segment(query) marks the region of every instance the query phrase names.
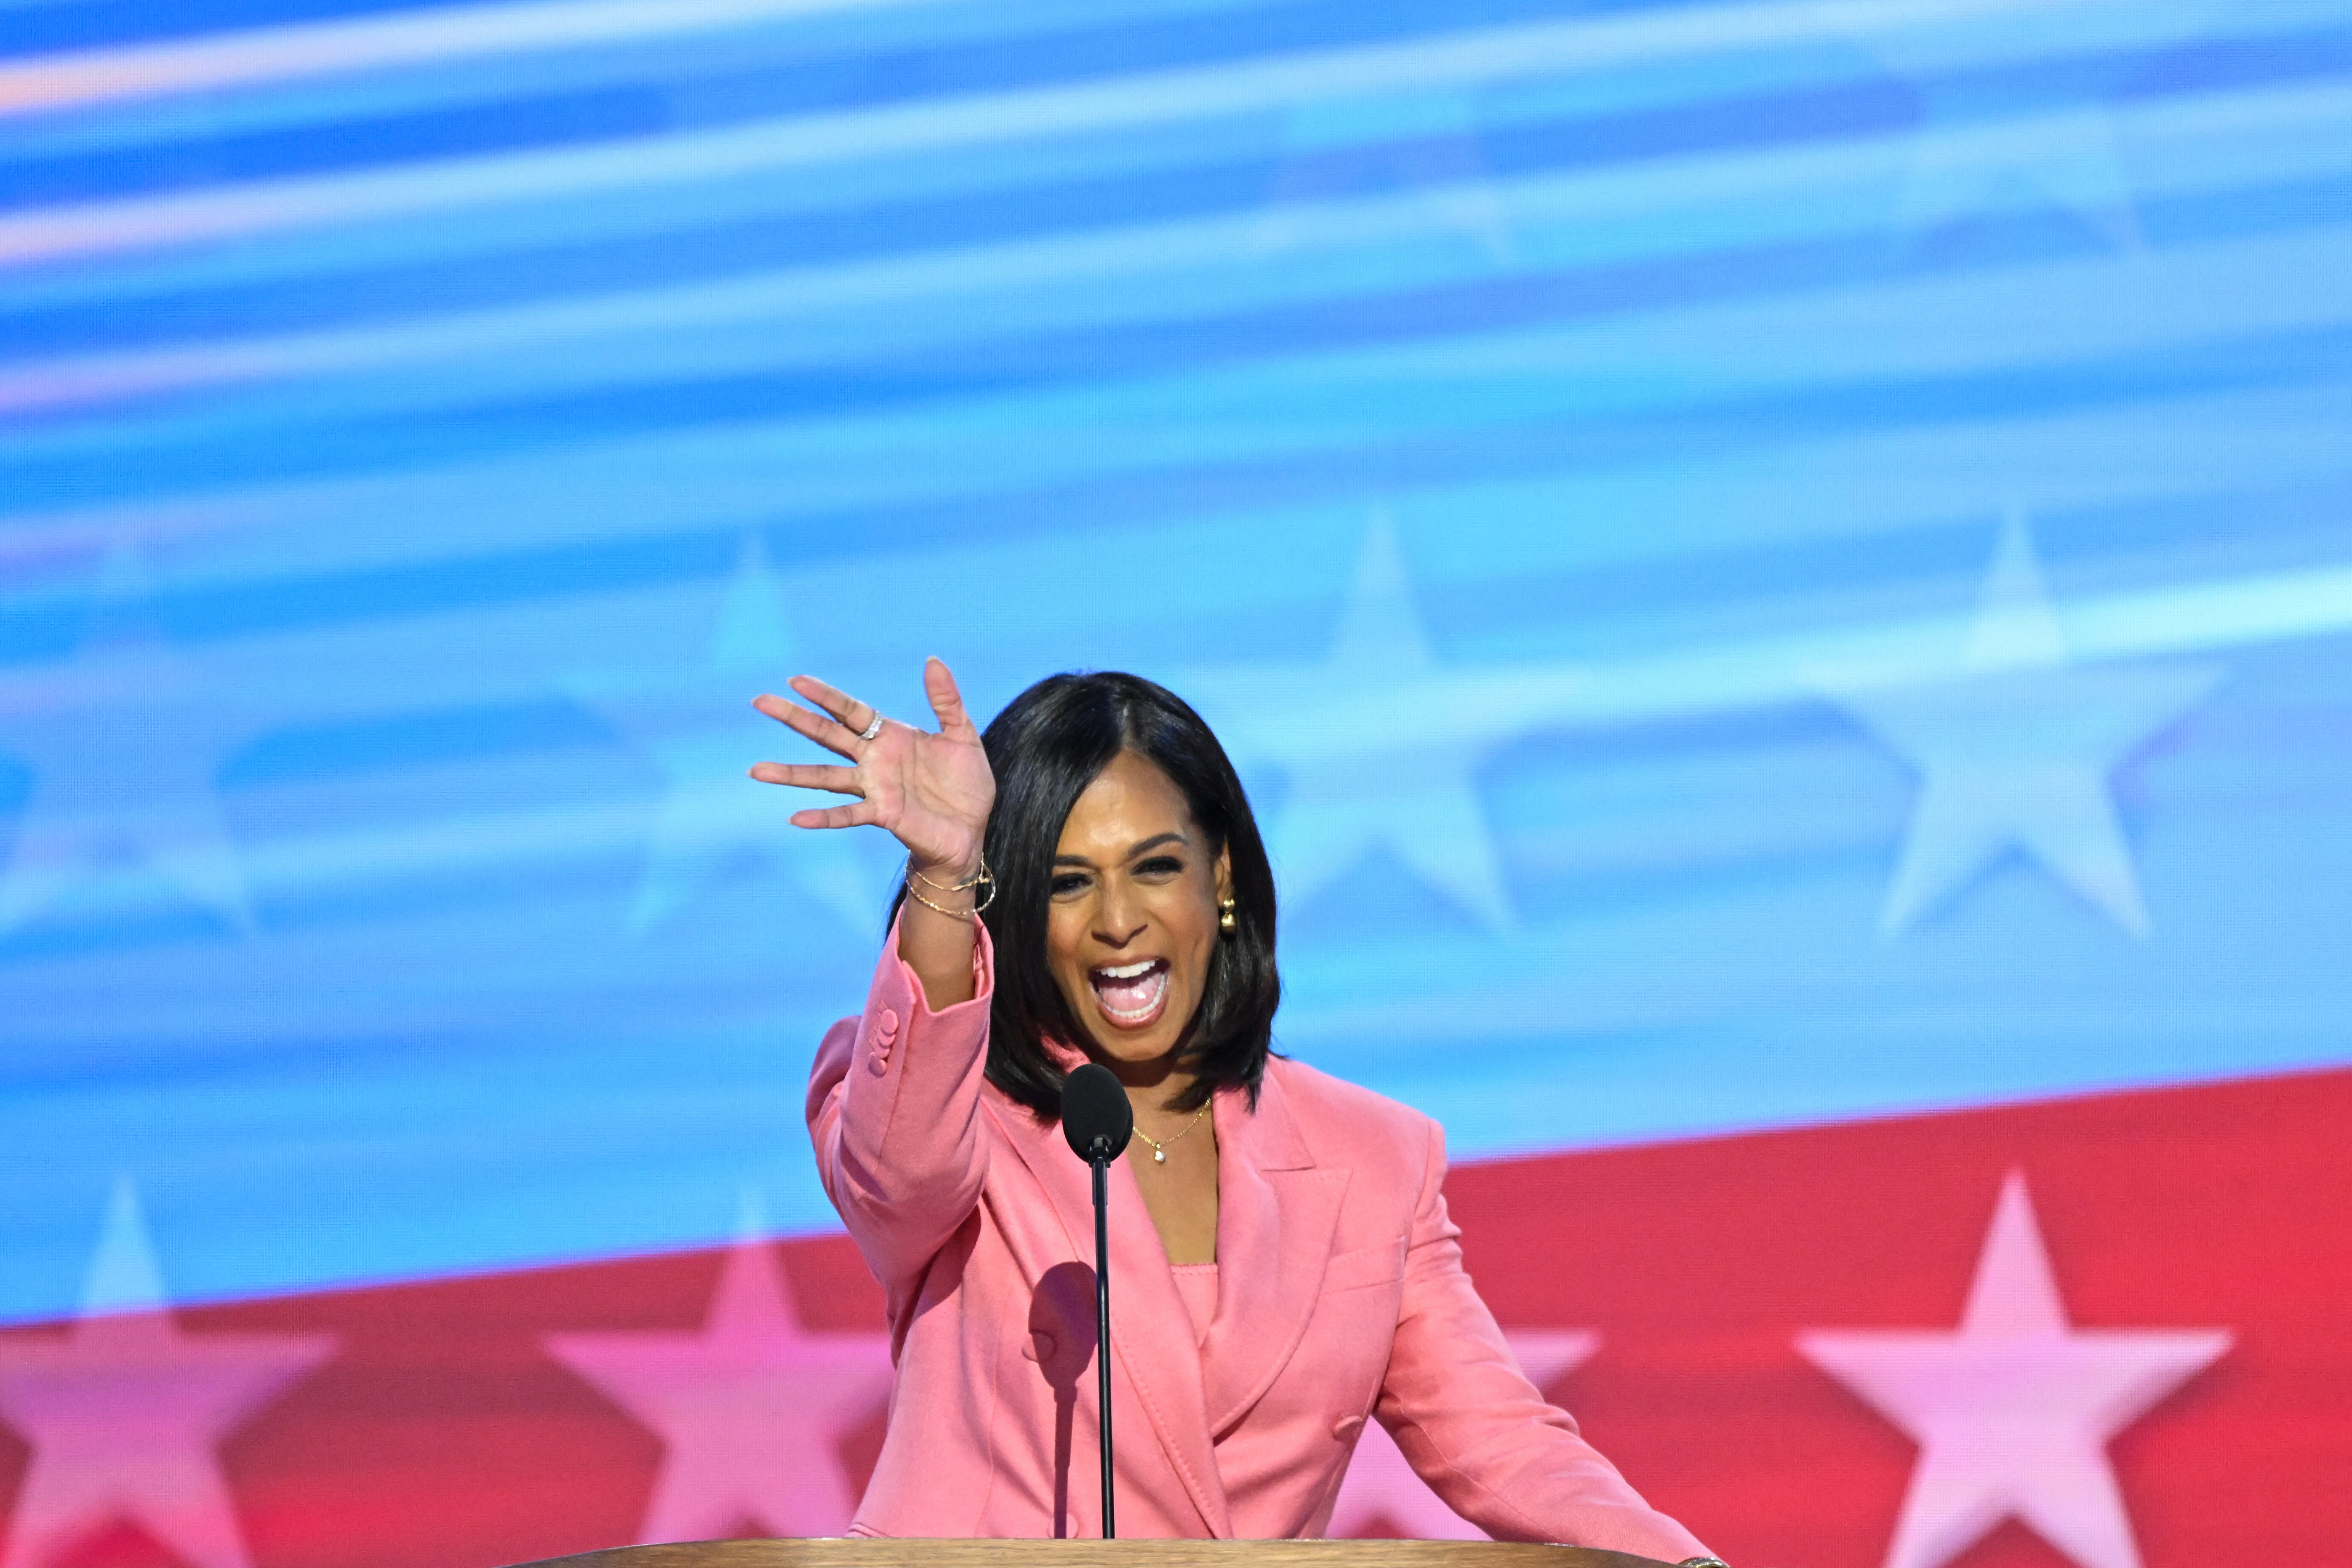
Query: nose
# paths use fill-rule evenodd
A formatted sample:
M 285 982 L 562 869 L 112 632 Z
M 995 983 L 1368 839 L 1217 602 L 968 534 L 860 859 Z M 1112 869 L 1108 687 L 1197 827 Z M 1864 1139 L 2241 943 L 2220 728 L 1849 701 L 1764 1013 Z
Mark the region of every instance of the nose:
M 1114 949 L 1122 948 L 1143 933 L 1149 923 L 1133 902 L 1131 892 L 1115 883 L 1107 889 L 1097 907 L 1095 933 L 1097 939 Z
M 1098 923 L 1095 935 L 1103 943 L 1114 949 L 1123 948 L 1141 935 L 1147 928 L 1148 921 L 1127 927 L 1114 918 L 1107 918 Z

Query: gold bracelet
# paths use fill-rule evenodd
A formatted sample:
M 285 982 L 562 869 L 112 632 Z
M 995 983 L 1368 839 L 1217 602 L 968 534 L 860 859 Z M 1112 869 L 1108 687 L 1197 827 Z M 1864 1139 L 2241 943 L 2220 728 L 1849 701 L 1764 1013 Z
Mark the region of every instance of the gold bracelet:
M 909 882 L 906 889 L 908 895 L 926 907 L 950 918 L 969 922 L 974 921 L 978 912 L 978 905 L 972 910 L 958 910 L 946 908 L 927 898 Z
M 908 867 L 906 889 L 908 895 L 926 907 L 947 917 L 968 921 L 972 921 L 994 900 L 997 886 L 983 859 L 973 877 L 953 885 L 940 884 Z M 985 896 L 979 899 L 969 912 L 947 908 L 927 898 L 914 886 L 917 881 L 942 892 L 966 890 L 984 885 L 987 889 Z
M 966 890 L 983 883 L 992 883 L 993 879 L 982 856 L 978 870 L 971 877 L 954 884 L 940 884 L 914 869 L 909 862 L 908 875 L 937 890 L 947 892 Z

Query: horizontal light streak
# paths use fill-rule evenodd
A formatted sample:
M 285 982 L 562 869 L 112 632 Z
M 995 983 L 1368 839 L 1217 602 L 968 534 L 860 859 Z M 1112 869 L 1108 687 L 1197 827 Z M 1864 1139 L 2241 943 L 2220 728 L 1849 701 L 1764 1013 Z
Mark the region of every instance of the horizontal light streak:
M 621 190 L 649 184 L 719 178 L 859 158 L 922 153 L 964 143 L 1080 134 L 1286 108 L 1320 99 L 1451 88 L 1631 63 L 1646 58 L 1822 40 L 1857 42 L 1908 26 L 1983 21 L 2049 10 L 2053 0 L 1785 0 L 1781 3 L 1685 7 L 1604 20 L 1511 26 L 1381 46 L 1254 58 L 1237 65 L 1139 73 L 1060 87 L 816 115 L 624 144 L 451 160 L 358 174 L 267 182 L 200 192 L 41 210 L 0 220 L 0 268 L 313 226 Z M 2069 5 L 2111 5 L 2114 0 L 2058 0 Z
M 0 118 L 58 111 L 172 94 L 226 89 L 365 71 L 547 49 L 623 46 L 656 37 L 914 3 L 910 0 L 556 0 L 552 3 L 439 7 L 311 24 L 204 36 L 193 39 L 36 57 L 0 66 Z
M 1948 679 L 1958 674 L 1975 608 L 1968 603 L 1948 613 L 1693 647 L 1659 656 L 1496 666 L 1454 663 L 1335 704 L 1312 660 L 1176 671 L 1178 683 L 1203 703 L 1239 757 L 1257 754 L 1262 726 L 1308 724 L 1335 734 L 1391 735 L 1398 713 L 1445 714 L 1448 744 L 1477 748 L 1543 730 L 1599 731 L 1614 726 L 1731 713 L 1873 688 L 1896 688 Z M 256 896 L 264 899 L 350 882 L 404 880 L 494 865 L 560 861 L 624 853 L 641 843 L 653 817 L 647 804 L 568 803 L 537 810 L 476 814 L 353 834 L 256 839 L 239 849 Z M 2056 607 L 2072 658 L 2080 662 L 2195 655 L 2352 632 L 2352 561 L 2299 570 L 2065 598 Z M 58 694 L 55 680 L 20 677 L 0 688 L 0 711 L 26 711 Z M 98 717 L 116 700 L 133 707 L 152 700 L 152 690 L 84 690 L 67 700 Z M 100 901 L 163 897 L 129 872 Z
M 1360 710 L 1327 704 L 1308 712 L 1283 710 L 1281 722 L 1388 735 L 1400 713 L 1444 714 L 1448 745 L 1475 747 L 1524 736 L 1531 728 L 1585 729 L 1819 698 L 1832 671 L 1843 688 L 1906 685 L 1952 677 L 1971 616 L 1861 627 L 1819 637 L 1727 646 L 1656 659 L 1486 671 L 1461 668 L 1386 687 Z M 404 827 L 243 842 L 239 858 L 257 900 L 301 896 L 348 886 L 403 882 L 492 868 L 558 864 L 636 853 L 654 821 L 651 805 L 604 803 L 456 816 Z M 2352 564 L 2067 602 L 2060 611 L 2078 659 L 2199 652 L 2352 631 Z M 177 896 L 128 872 L 85 889 L 93 903 L 122 915 Z M 1275 718 L 1262 705 L 1243 711 L 1222 704 L 1215 716 L 1238 756 L 1253 754 L 1250 721 Z M 1318 681 L 1313 670 L 1290 668 L 1276 684 L 1289 702 Z
M 259 482 L 196 498 L 22 514 L 0 531 L 0 557 L 16 569 L 88 561 L 116 541 L 223 539 L 222 546 L 177 553 L 201 574 L 174 581 L 190 593 L 280 589 L 298 604 L 325 583 L 341 603 L 372 573 L 411 574 L 495 557 L 526 581 L 542 552 L 564 571 L 585 547 L 637 554 L 656 539 L 680 540 L 715 573 L 753 527 L 788 557 L 812 525 L 821 539 L 842 515 L 907 520 L 908 563 L 948 550 L 971 572 L 986 563 L 961 552 L 966 536 L 1055 495 L 1082 531 L 1108 501 L 1132 514 L 1132 474 L 1141 456 L 1127 442 L 1108 452 L 1089 432 L 1132 424 L 1128 405 L 1103 406 L 1099 394 L 1046 407 L 1067 438 L 1007 448 L 998 414 L 873 429 L 685 429 L 412 471 Z M 1763 448 L 1730 440 L 1703 458 L 1456 473 L 1440 480 L 1395 476 L 1405 515 L 1474 514 L 1548 542 L 1533 570 L 1570 573 L 1626 557 L 1626 547 L 1559 527 L 1559 520 L 1637 514 L 1646 520 L 1635 556 L 1702 560 L 1728 538 L 1761 545 L 1885 536 L 2022 503 L 2043 514 L 2175 509 L 2183 498 L 2269 495 L 2285 487 L 2334 496 L 2345 479 L 2336 454 L 2352 385 L 2320 384 L 2074 409 L 2051 416 L 1820 433 Z M 1354 471 L 1365 448 L 1344 442 L 1301 445 L 1295 434 L 1272 453 L 1211 448 L 1202 477 L 1212 499 L 1184 500 L 1185 476 L 1163 463 L 1148 470 L 1179 500 L 1148 514 L 1224 551 L 1247 548 L 1258 531 L 1329 525 L 1332 506 L 1362 492 L 1342 479 L 1300 488 L 1285 475 Z M 500 691 L 525 692 L 547 647 L 598 635 L 547 617 L 569 601 L 544 588 L 477 605 L 461 594 L 420 603 L 409 593 L 386 612 L 394 626 L 424 625 L 440 640 L 484 638 L 504 652 L 466 667 L 469 683 L 501 670 Z M 257 639 L 257 679 L 318 668 L 320 635 L 363 639 L 386 629 L 361 600 L 335 616 L 221 635 Z M 629 624 L 678 573 L 605 574 L 610 624 Z M 389 670 L 406 682 L 410 662 L 385 664 L 362 651 L 346 661 L 361 685 Z M 361 707 L 404 700 L 399 689 L 371 697 L 352 689 Z M 427 707 L 469 696 L 405 693 Z M 1827 494 L 1814 481 L 1823 473 L 1843 476 Z
M 2352 630 L 2352 565 L 2089 598 L 2060 607 L 2070 645 L 2086 658 L 2124 658 L 2213 650 Z M 2344 524 L 2352 535 L 2352 516 Z
M 0 529 L 0 567 L 20 574 L 37 573 L 47 566 L 81 566 L 123 540 L 152 546 L 288 521 L 289 516 L 307 514 L 314 486 L 294 492 L 183 498 L 159 503 L 117 505 L 12 517 Z M 13 608 L 22 604 L 21 587 L 7 600 Z
M 1367 751 L 1391 751 L 1398 714 L 1444 714 L 1447 743 L 1472 748 L 1507 741 L 1541 728 L 1588 730 L 1730 713 L 1859 690 L 1904 688 L 1950 679 L 1958 674 L 1976 606 L 1966 603 L 1949 614 L 1723 644 L 1631 659 L 1490 668 L 1459 664 L 1387 682 L 1345 704 L 1314 700 L 1328 681 L 1315 665 L 1292 663 L 1253 669 L 1207 666 L 1196 673 L 1199 688 L 1217 693 L 1211 710 L 1229 746 L 1245 758 L 1260 752 L 1263 726 L 1309 724 L 1330 734 L 1365 734 Z M 2079 662 L 2221 652 L 2236 647 L 2352 633 L 2352 562 L 2343 565 L 2066 600 L 2057 609 L 2072 656 Z
M 774 270 L 718 283 L 640 290 L 398 321 L 385 326 L 213 342 L 131 353 L 78 356 L 0 367 L 0 415 L 56 411 L 195 388 L 413 366 L 563 344 L 592 336 L 738 325 L 783 331 L 793 319 L 864 307 L 902 310 L 917 301 L 1098 281 L 1135 273 L 1231 267 L 1238 256 L 1286 261 L 1426 239 L 1436 225 L 1429 194 L 1411 191 L 1282 208 L 1280 245 L 1272 245 L 1273 209 L 1260 207 L 1204 219 L 1137 225 L 1047 239 L 929 250 L 884 260 Z M 1687 242 L 1690 213 L 1725 227 L 1727 213 L 1766 216 L 1776 237 L 1810 232 L 1852 205 L 1856 182 L 1897 179 L 1912 136 L 1822 146 L 1719 154 L 1488 184 L 1519 232 L 1580 225 L 1578 260 L 1638 260 L 1611 246 L 1610 233 L 1637 235 L 1670 219 Z M 2289 92 L 2265 91 L 2145 105 L 2115 113 L 2118 135 L 2161 149 L 2294 129 L 2303 134 L 2227 171 L 2189 159 L 2154 157 L 2135 195 L 2145 199 L 2339 170 L 2352 163 L 2352 142 L 2317 133 L 2326 126 L 2352 129 L 2352 89 L 2334 85 Z M 1956 145 L 1994 155 L 2021 134 L 2009 126 L 1956 132 Z M 2008 275 L 2021 291 L 2032 289 L 2032 272 Z M 761 363 L 771 369 L 793 358 L 771 353 Z M 1546 262 L 1564 260 L 1546 243 Z

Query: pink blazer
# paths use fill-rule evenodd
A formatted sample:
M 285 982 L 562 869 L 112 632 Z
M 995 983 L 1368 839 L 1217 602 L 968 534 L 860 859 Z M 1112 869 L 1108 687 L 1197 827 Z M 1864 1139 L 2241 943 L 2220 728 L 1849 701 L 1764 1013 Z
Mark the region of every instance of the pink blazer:
M 1235 1093 L 1218 1096 L 1220 1302 L 1202 1344 L 1126 1161 L 1112 1169 L 1110 1234 L 1118 1529 L 1130 1537 L 1308 1538 L 1323 1531 L 1363 1419 L 1381 1419 L 1418 1473 L 1455 1510 L 1498 1538 L 1603 1547 L 1673 1562 L 1705 1551 L 1687 1531 L 1650 1507 L 1525 1378 L 1465 1271 L 1443 1196 L 1443 1132 L 1430 1118 L 1292 1061 L 1271 1061 L 1255 1114 Z M 982 931 L 976 1000 L 932 1013 L 891 940 L 877 967 L 864 1014 L 828 1031 L 812 1072 L 807 1113 L 821 1174 L 832 1199 L 886 1292 L 897 1373 L 885 1443 L 852 1531 L 880 1536 L 1011 1537 L 1098 1536 L 1090 1175 L 1062 1137 L 983 1079 L 992 952 Z

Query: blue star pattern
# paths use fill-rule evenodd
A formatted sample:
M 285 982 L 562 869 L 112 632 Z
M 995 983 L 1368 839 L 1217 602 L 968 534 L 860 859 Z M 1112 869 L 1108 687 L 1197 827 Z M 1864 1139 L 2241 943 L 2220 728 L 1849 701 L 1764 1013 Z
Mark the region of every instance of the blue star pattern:
M 1892 689 L 1851 691 L 1844 700 L 1859 719 L 1915 766 L 1921 775 L 1920 792 L 1880 922 L 1889 934 L 1905 931 L 2010 848 L 2023 850 L 2122 928 L 2145 936 L 2148 919 L 2112 796 L 2110 774 L 2122 761 L 2207 694 L 2221 674 L 2213 665 L 2181 663 L 2088 668 L 2072 665 L 2022 519 L 2012 517 L 2004 527 L 1976 622 L 1950 678 Z
M 2348 0 L 1984 0 L 1209 4 L 393 5 L 17 2 L 0 42 L 0 1320 L 73 1311 L 93 1213 L 121 1169 L 140 1182 L 187 1301 L 725 1241 L 747 1184 L 785 1230 L 831 1223 L 794 1119 L 813 1042 L 864 994 L 897 870 L 879 836 L 800 834 L 747 765 L 812 753 L 748 706 L 803 668 L 912 719 L 925 656 L 947 658 L 980 719 L 1054 669 L 1125 668 L 1169 683 L 1213 721 L 1256 799 L 1281 887 L 1282 1049 L 1442 1116 L 1455 1155 L 1670 1139 L 2342 1061 L 2352 571 L 2352 12 Z
M 1447 670 L 1433 657 L 1415 607 L 1393 524 L 1378 515 L 1366 536 L 1329 649 L 1320 660 L 1300 665 L 1210 667 L 1183 673 L 1179 683 L 1215 716 L 1230 751 L 1276 766 L 1288 782 L 1286 803 L 1271 826 L 1271 847 L 1283 895 L 1294 907 L 1310 899 L 1367 853 L 1386 852 L 1493 929 L 1507 929 L 1513 917 L 1497 853 L 1475 786 L 1475 764 L 1494 748 L 1562 713 L 1580 679 L 1573 671 L 1528 668 Z
M 0 747 L 31 766 L 32 788 L 0 875 L 0 934 L 61 914 L 132 921 L 178 904 L 200 908 L 237 933 L 250 932 L 255 918 L 248 881 L 216 795 L 214 778 L 231 750 L 268 723 L 244 695 L 206 678 L 198 663 L 161 637 L 145 607 L 150 587 L 146 564 L 135 549 L 118 545 L 103 560 L 91 597 L 90 627 L 79 647 L 0 723 Z
M 2207 5 L 2169 0 L 2126 18 L 2112 5 L 2018 7 L 1995 28 L 1968 13 L 1939 15 L 1932 8 L 1889 7 L 1857 28 L 1857 42 L 1897 73 L 1919 98 L 1921 123 L 1907 150 L 1895 217 L 1897 228 L 1919 240 L 2002 212 L 2041 208 L 2064 216 L 2119 251 L 2142 245 L 2130 163 L 2117 121 L 2126 89 L 2150 57 L 2195 39 L 2215 21 Z
M 798 670 L 778 583 L 755 536 L 747 540 L 723 592 L 703 659 L 670 668 L 643 662 L 570 680 L 573 692 L 654 763 L 662 775 L 661 794 L 647 831 L 645 868 L 625 919 L 632 931 L 643 932 L 672 918 L 707 884 L 745 862 L 790 867 L 802 893 L 862 932 L 871 927 L 876 891 L 889 882 L 888 852 L 873 836 L 805 832 L 789 826 L 790 804 L 744 784 L 745 768 L 789 740 L 772 721 L 749 710 L 747 694 L 778 683 L 778 671 Z

